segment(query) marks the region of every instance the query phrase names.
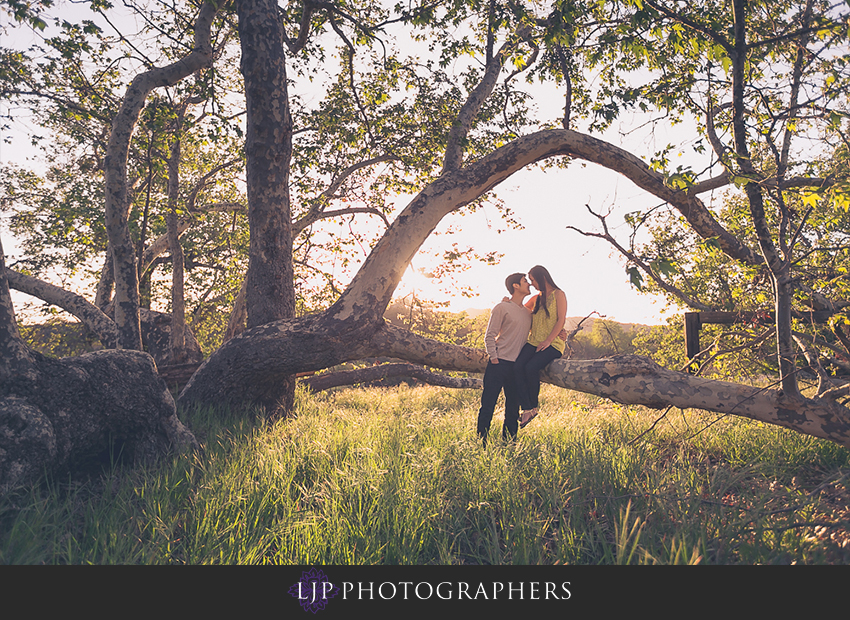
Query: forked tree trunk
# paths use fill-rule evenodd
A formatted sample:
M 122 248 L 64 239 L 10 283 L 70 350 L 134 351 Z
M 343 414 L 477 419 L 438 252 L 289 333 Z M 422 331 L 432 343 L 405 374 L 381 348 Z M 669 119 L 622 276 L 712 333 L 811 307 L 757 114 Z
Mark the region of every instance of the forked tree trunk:
M 142 349 L 139 313 L 139 283 L 135 250 L 130 234 L 128 220 L 131 203 L 127 181 L 127 165 L 132 137 L 148 95 L 156 88 L 175 84 L 190 74 L 212 64 L 212 50 L 210 39 L 212 21 L 218 9 L 213 2 L 203 2 L 196 22 L 194 48 L 190 53 L 165 67 L 151 69 L 136 76 L 127 88 L 113 123 L 104 159 L 105 195 L 105 223 L 113 259 L 115 291 L 114 308 L 115 322 L 119 331 L 119 347 L 127 349 Z

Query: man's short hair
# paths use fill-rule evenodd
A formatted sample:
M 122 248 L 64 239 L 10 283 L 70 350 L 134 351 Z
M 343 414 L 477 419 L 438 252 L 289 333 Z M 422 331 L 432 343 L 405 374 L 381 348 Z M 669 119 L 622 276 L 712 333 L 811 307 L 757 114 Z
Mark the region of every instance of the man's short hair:
M 515 291 L 514 290 L 514 285 L 519 285 L 525 277 L 525 273 L 515 273 L 508 276 L 505 281 L 505 284 L 509 294 L 513 295 Z

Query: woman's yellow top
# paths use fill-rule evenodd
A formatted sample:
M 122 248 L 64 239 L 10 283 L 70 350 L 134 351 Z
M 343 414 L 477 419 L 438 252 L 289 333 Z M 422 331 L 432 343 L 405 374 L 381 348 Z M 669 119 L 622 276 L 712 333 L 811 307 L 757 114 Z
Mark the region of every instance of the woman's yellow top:
M 532 325 L 528 339 L 528 342 L 536 347 L 548 338 L 557 323 L 557 301 L 554 291 L 549 296 L 547 303 L 547 307 L 549 312 L 548 316 L 542 307 L 532 315 Z M 565 342 L 560 338 L 556 337 L 553 341 L 551 345 L 563 354 L 565 349 Z

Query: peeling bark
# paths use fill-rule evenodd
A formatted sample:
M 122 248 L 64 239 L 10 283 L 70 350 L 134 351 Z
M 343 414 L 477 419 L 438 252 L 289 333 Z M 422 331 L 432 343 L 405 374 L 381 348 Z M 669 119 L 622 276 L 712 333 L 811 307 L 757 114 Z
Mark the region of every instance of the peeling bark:
M 292 122 L 290 114 L 282 28 L 276 2 L 272 0 L 238 0 L 237 5 L 242 52 L 241 69 L 245 81 L 247 116 L 247 125 L 245 151 L 247 158 L 246 172 L 250 234 L 249 264 L 246 290 L 249 328 L 294 316 L 295 298 L 293 285 L 291 220 L 289 199 L 289 173 L 292 150 Z
M 97 307 L 81 296 L 33 277 L 11 270 L 6 270 L 10 287 L 61 308 L 76 317 L 90 330 L 97 336 L 104 348 L 111 349 L 118 347 L 118 330 L 113 320 Z
M 292 122 L 289 106 L 283 28 L 276 0 L 237 0 L 238 25 L 242 54 L 241 67 L 245 86 L 247 117 L 245 150 L 247 159 L 246 174 L 250 237 L 248 270 L 246 279 L 247 325 L 252 328 L 295 315 L 295 297 L 292 257 L 292 230 L 290 206 L 289 179 L 292 150 Z M 286 415 L 291 409 L 294 401 L 295 377 L 279 377 L 276 383 L 277 394 L 272 398 L 267 385 L 264 401 L 268 407 L 272 401 L 277 402 L 278 414 Z

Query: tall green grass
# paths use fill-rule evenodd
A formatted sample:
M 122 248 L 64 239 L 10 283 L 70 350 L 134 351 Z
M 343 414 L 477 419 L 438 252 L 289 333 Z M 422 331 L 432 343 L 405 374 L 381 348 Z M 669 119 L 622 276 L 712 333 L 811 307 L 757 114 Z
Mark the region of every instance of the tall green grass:
M 850 454 L 836 445 L 744 420 L 691 412 L 660 412 L 614 405 L 591 397 L 544 386 L 541 415 L 511 444 L 492 441 L 485 449 L 473 434 L 480 393 L 432 388 L 351 389 L 313 395 L 298 394 L 295 418 L 268 425 L 257 415 L 205 410 L 185 415 L 203 444 L 202 452 L 174 456 L 151 467 L 112 468 L 96 480 L 50 480 L 7 496 L 0 504 L 0 563 L 286 564 L 357 563 L 414 564 L 533 564 L 844 563 L 850 560 L 848 477 Z M 498 437 L 501 420 L 497 414 L 491 436 Z

